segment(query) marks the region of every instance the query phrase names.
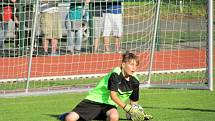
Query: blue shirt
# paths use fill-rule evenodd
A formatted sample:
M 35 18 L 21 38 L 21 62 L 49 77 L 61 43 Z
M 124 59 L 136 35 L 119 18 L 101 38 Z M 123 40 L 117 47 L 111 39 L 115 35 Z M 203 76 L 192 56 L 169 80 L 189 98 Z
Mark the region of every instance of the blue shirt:
M 116 1 L 112 2 L 106 2 L 105 11 L 107 13 L 117 14 L 121 14 L 122 13 L 122 9 L 121 2 L 119 1 Z
M 122 13 L 121 9 L 122 9 L 121 5 L 119 4 L 115 5 L 107 5 L 107 13 L 120 14 Z
M 70 20 L 82 20 L 83 9 L 82 6 L 73 6 L 75 7 L 70 7 L 69 16 Z

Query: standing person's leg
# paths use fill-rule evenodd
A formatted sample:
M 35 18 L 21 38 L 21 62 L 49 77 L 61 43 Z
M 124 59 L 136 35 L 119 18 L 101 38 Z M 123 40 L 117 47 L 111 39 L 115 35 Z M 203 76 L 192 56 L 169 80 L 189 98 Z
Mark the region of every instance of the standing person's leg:
M 98 52 L 99 44 L 99 38 L 95 38 L 94 43 L 94 52 L 93 50 L 94 53 Z
M 69 43 L 68 42 L 69 46 L 68 44 L 69 47 L 68 47 L 72 55 L 73 53 L 74 55 L 74 51 L 75 47 L 74 49 L 75 43 L 75 38 L 76 34 L 75 30 L 71 30 L 70 33 L 71 37 Z
M 8 30 L 9 23 L 8 22 L 4 22 L 3 25 L 3 40 L 2 47 L 4 50 L 4 40 L 6 39 Z
M 105 51 L 108 51 L 106 52 L 110 51 L 110 42 L 109 37 L 112 30 L 112 24 L 110 19 L 110 15 L 112 14 L 109 13 L 104 13 L 104 24 L 103 28 L 104 26 L 103 31 L 104 43 L 104 47 Z
M 49 40 L 45 38 L 43 38 L 43 43 L 44 55 L 48 55 L 48 50 Z
M 72 36 L 72 32 L 70 28 L 68 31 L 67 29 L 67 51 L 71 52 L 72 50 L 73 52 L 73 48 L 71 46 L 73 45 Z
M 4 41 L 4 26 L 3 22 L 0 22 L 0 56 L 4 56 L 3 55 Z
M 116 52 L 120 52 L 121 44 L 121 40 L 120 39 L 122 38 L 118 37 L 115 36 L 115 50 Z
M 51 53 L 53 55 L 57 54 L 56 53 L 58 41 L 58 39 L 53 38 L 52 40 L 51 38 L 51 43 L 52 47 L 51 50 L 52 48 Z
M 79 54 L 81 50 L 82 41 L 83 37 L 83 33 L 82 28 L 81 29 L 76 31 L 76 41 L 75 48 L 76 54 Z
M 4 35 L 3 22 L 0 22 L 0 51 L 1 53 L 3 48 L 4 42 Z
M 65 20 L 65 24 L 67 32 L 67 47 L 66 47 L 68 52 L 70 52 L 70 54 L 73 54 L 73 50 L 72 45 L 73 45 L 72 34 L 71 22 L 69 18 L 69 14 L 68 13 Z
M 114 29 L 113 34 L 115 38 L 115 50 L 116 52 L 120 52 L 121 48 L 121 38 L 123 30 L 122 18 L 122 14 L 113 14 L 112 19 L 114 23 L 113 25 Z
M 0 49 L 3 49 L 4 47 L 4 40 L 6 36 L 8 26 L 9 25 L 3 22 L 0 22 Z
M 98 51 L 99 43 L 99 39 L 97 35 L 98 29 L 98 17 L 93 17 L 93 25 L 94 29 L 93 27 L 94 39 L 94 48 L 93 52 L 96 53 Z
M 52 31 L 53 27 L 52 29 L 51 24 L 49 20 L 51 19 L 51 17 L 49 13 L 42 13 L 41 16 L 41 29 L 43 37 L 43 44 L 44 54 L 47 55 L 48 55 L 48 53 L 49 39 L 53 38 L 52 37 Z
M 110 51 L 110 43 L 109 36 L 104 36 L 104 43 L 105 51 L 108 52 Z
M 103 25 L 104 21 L 103 23 L 103 17 L 94 17 L 94 25 L 93 23 L 94 27 L 94 37 L 95 35 L 94 39 L 95 37 L 94 44 L 94 52 L 98 52 L 100 40 L 101 34 L 103 30 Z
M 55 55 L 56 55 L 57 50 L 58 46 L 58 41 L 62 36 L 62 26 L 61 19 L 58 12 L 54 13 L 51 14 L 51 19 L 50 21 L 51 25 L 50 25 L 52 28 L 52 32 L 51 30 L 52 34 L 52 54 Z

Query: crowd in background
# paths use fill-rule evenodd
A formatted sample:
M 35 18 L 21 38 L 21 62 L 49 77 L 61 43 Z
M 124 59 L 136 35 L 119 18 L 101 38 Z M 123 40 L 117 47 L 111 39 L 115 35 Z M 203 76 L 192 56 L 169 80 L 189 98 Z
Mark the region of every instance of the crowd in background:
M 122 11 L 121 2 L 98 2 L 87 0 L 81 3 L 77 2 L 70 2 L 69 9 L 68 11 L 65 11 L 67 14 L 64 20 L 62 18 L 59 11 L 59 2 L 51 2 L 47 0 L 41 0 L 39 3 L 39 18 L 40 35 L 42 38 L 42 43 L 43 51 L 42 55 L 50 55 L 55 56 L 60 54 L 58 51 L 58 42 L 62 37 L 63 29 L 63 25 L 66 29 L 66 54 L 81 54 L 82 48 L 82 44 L 84 31 L 84 27 L 89 29 L 89 18 L 93 21 L 91 34 L 93 39 L 92 48 L 92 52 L 96 53 L 100 51 L 107 53 L 112 52 L 121 52 L 121 38 L 123 30 L 122 23 Z M 17 27 L 19 31 L 21 31 L 20 24 L 21 21 L 25 21 L 24 23 L 26 28 L 30 28 L 30 31 L 25 32 L 25 37 L 24 43 L 29 45 L 32 37 L 33 17 L 35 8 L 27 6 L 23 9 L 25 14 L 24 18 L 20 17 L 20 11 L 15 3 L 19 0 L 1 0 L 0 7 L 0 56 L 4 55 L 5 50 L 4 43 L 7 38 L 8 26 L 9 21 L 14 21 L 16 29 Z M 115 48 L 110 48 L 110 36 L 113 36 L 115 41 Z M 16 32 L 16 39 L 19 39 L 21 34 Z M 103 40 L 104 44 L 101 51 L 100 41 Z M 89 8 L 89 4 L 92 4 L 92 8 Z M 15 45 L 19 46 L 19 40 Z M 64 26 L 62 23 L 65 23 Z

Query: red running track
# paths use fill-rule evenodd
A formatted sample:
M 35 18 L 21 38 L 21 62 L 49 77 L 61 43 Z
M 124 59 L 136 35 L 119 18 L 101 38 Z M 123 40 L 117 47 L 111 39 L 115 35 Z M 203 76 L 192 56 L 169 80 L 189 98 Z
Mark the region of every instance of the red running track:
M 43 56 L 33 57 L 32 66 L 31 77 L 57 76 L 83 75 L 86 74 L 96 74 L 105 73 L 111 70 L 114 66 L 118 66 L 121 61 L 121 54 L 111 53 L 113 54 L 89 54 L 73 55 L 51 56 Z M 193 50 L 163 51 L 155 52 L 154 60 L 153 65 L 153 71 L 165 70 L 188 69 L 202 68 L 206 67 L 206 51 L 203 49 L 197 49 Z M 15 58 L 0 58 L 1 65 L 0 70 L 0 79 L 10 79 L 23 78 L 27 78 L 28 62 L 28 57 L 17 57 Z M 148 67 L 148 63 L 149 57 L 147 52 L 142 53 L 138 53 L 140 58 L 140 62 L 139 71 L 146 71 Z M 212 56 L 215 57 L 215 54 Z

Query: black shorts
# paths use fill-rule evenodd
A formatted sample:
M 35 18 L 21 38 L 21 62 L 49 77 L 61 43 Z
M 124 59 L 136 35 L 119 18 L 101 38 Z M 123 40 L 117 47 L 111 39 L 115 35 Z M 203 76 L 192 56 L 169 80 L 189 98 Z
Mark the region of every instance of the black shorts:
M 75 112 L 78 114 L 79 114 L 80 117 L 78 121 L 83 121 L 100 120 L 106 120 L 107 116 L 106 117 L 106 112 L 110 110 L 111 109 L 115 108 L 116 110 L 116 107 L 112 105 L 105 104 L 92 101 L 85 99 L 79 103 L 73 110 Z

